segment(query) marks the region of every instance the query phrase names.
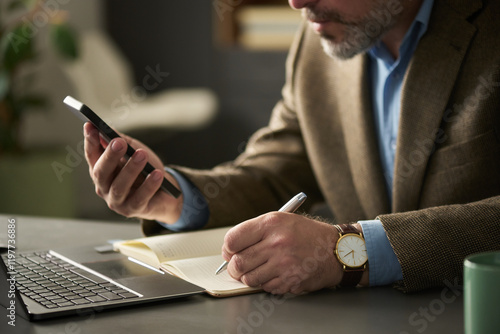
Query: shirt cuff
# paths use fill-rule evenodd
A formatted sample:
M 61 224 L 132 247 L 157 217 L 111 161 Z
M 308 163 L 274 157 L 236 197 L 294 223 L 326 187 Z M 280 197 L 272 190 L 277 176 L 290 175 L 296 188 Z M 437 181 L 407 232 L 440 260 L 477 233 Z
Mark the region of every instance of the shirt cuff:
M 379 220 L 367 220 L 363 221 L 358 221 L 362 228 L 366 244 L 369 267 L 369 280 L 370 286 L 378 286 L 390 284 L 403 278 L 401 266 L 392 248 L 382 224 Z
M 177 231 L 175 232 L 193 230 L 202 228 L 207 224 L 209 217 L 209 212 L 208 205 L 204 197 L 198 189 L 191 182 L 178 172 L 165 166 L 165 171 L 171 174 L 177 181 L 181 189 L 180 189 L 183 195 L 183 207 L 179 220 L 172 224 L 168 224 L 157 221 L 158 224 L 172 231 Z

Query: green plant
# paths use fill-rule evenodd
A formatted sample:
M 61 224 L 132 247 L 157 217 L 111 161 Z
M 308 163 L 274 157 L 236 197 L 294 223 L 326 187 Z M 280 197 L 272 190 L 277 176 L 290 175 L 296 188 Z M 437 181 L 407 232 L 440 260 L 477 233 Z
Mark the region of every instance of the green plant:
M 74 59 L 78 57 L 78 51 L 75 33 L 67 23 L 67 13 L 59 8 L 59 2 L 55 0 L 2 0 L 0 4 L 0 154 L 22 151 L 19 139 L 19 128 L 23 115 L 26 111 L 46 107 L 46 102 L 43 96 L 32 92 L 30 85 L 33 81 L 33 77 L 37 73 L 31 73 L 28 65 L 36 62 L 44 48 L 53 46 L 63 58 Z

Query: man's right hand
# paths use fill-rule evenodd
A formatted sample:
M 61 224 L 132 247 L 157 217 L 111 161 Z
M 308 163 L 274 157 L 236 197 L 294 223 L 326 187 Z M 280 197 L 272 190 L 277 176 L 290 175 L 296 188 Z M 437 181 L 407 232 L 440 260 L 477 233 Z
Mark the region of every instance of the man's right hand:
M 109 208 L 121 215 L 128 217 L 135 217 L 156 220 L 166 223 L 174 223 L 180 216 L 182 209 L 183 197 L 176 198 L 159 189 L 164 176 L 177 187 L 179 186 L 176 180 L 168 173 L 164 171 L 164 166 L 160 158 L 151 150 L 147 146 L 136 140 L 127 136 L 113 139 L 108 145 L 100 136 L 97 129 L 90 123 L 86 123 L 84 127 L 85 145 L 85 154 L 89 167 L 90 175 L 95 185 L 96 193 L 105 200 Z M 140 173 L 148 161 L 156 169 L 145 178 Z M 127 148 L 127 143 L 137 151 L 128 161 L 124 156 Z

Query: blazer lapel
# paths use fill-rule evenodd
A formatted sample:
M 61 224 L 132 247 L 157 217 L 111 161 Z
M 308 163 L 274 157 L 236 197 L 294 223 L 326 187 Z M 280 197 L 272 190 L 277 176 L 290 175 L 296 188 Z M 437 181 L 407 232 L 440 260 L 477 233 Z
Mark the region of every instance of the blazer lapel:
M 437 137 L 441 135 L 440 125 L 451 93 L 469 44 L 475 33 L 475 28 L 466 21 L 467 17 L 481 7 L 480 1 L 464 1 L 453 9 L 443 1 L 435 1 L 427 33 L 422 38 L 410 64 L 402 91 L 401 111 L 395 165 L 393 189 L 393 212 L 409 211 L 418 209 L 420 193 L 428 161 L 433 149 Z
M 343 102 L 339 107 L 343 122 L 345 143 L 354 184 L 366 217 L 373 219 L 379 214 L 389 212 L 390 208 L 380 157 L 374 126 L 374 118 L 370 96 L 370 82 L 367 69 L 367 55 L 341 61 L 338 69 L 340 73 L 336 78 L 342 78 L 342 82 L 336 83 L 337 94 Z

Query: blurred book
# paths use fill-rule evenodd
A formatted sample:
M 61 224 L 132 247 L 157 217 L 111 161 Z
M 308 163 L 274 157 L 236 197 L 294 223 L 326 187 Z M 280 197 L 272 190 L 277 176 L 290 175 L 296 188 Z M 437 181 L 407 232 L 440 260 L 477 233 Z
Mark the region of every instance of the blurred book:
M 239 45 L 245 48 L 257 50 L 287 50 L 290 46 L 297 30 L 302 20 L 300 11 L 294 10 L 287 6 L 245 6 L 238 10 L 236 18 L 239 29 L 238 40 Z

